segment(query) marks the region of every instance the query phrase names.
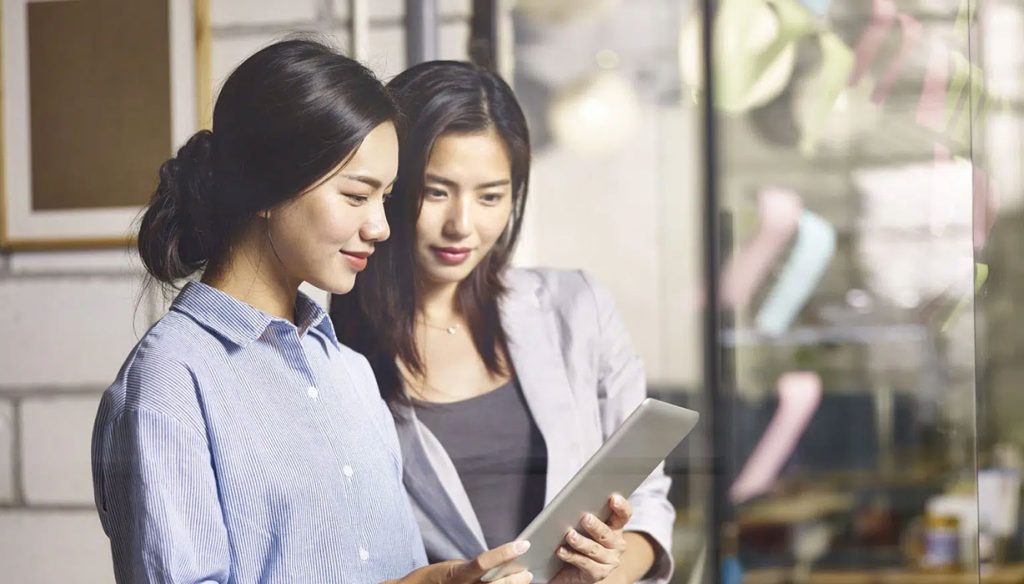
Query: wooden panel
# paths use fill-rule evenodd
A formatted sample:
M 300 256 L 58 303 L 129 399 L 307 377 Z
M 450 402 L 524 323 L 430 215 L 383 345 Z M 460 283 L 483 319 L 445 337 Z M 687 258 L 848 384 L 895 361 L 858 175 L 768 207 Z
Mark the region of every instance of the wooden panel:
M 32 161 L 32 208 L 37 211 L 135 206 L 146 203 L 156 183 L 158 166 L 171 155 L 169 13 L 168 0 L 74 0 L 28 4 L 28 20 Z

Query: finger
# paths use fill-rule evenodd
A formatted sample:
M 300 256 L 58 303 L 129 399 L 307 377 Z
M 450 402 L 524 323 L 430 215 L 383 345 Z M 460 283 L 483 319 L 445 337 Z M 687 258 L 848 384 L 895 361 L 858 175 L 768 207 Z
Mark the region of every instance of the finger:
M 595 582 L 605 579 L 614 567 L 597 562 L 579 553 L 562 546 L 556 552 L 556 556 L 561 560 L 577 568 L 588 576 L 588 580 Z
M 484 552 L 474 558 L 455 567 L 452 572 L 452 582 L 460 584 L 475 582 L 488 571 L 504 564 L 519 557 L 529 549 L 530 545 L 528 541 L 514 541 Z M 523 571 L 524 567 L 519 567 L 516 572 Z
M 533 580 L 533 574 L 527 570 L 501 578 L 489 584 L 530 584 Z
M 614 494 L 609 500 L 609 505 L 612 511 L 612 515 L 608 522 L 609 527 L 614 530 L 620 530 L 626 525 L 631 518 L 633 513 L 631 505 L 627 499 L 618 494 Z
M 582 526 L 587 535 L 603 547 L 609 549 L 615 549 L 616 534 L 609 526 L 602 522 L 594 515 L 586 513 L 582 521 Z
M 570 529 L 566 536 L 566 541 L 572 549 L 600 563 L 613 563 L 616 556 L 614 549 L 606 548 L 593 540 L 581 534 L 574 529 Z

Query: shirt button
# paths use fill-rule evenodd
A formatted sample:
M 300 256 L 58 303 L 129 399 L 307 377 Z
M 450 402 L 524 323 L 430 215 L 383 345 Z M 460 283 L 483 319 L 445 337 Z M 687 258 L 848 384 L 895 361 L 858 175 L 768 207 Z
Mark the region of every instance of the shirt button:
M 310 386 L 307 390 L 307 395 L 312 399 L 317 399 L 318 397 L 318 391 L 316 387 L 315 387 Z
M 343 468 L 343 472 L 345 476 L 350 478 L 353 476 L 354 472 L 353 468 L 349 465 L 345 465 Z
M 359 555 L 360 559 L 364 562 L 368 560 L 370 556 L 369 552 L 365 548 L 361 547 L 359 549 Z

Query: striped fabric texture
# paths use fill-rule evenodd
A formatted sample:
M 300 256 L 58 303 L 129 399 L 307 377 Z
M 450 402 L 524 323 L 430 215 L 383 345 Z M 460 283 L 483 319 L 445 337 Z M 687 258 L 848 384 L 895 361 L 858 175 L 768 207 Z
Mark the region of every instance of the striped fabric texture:
M 218 583 L 367 583 L 400 577 L 426 563 L 421 537 L 402 485 L 401 456 L 393 423 L 365 358 L 337 342 L 329 317 L 316 302 L 299 293 L 295 313 L 297 325 L 268 315 L 205 284 L 193 281 L 185 286 L 167 313 L 137 344 L 101 401 L 94 430 L 92 451 L 95 498 L 103 528 L 110 539 L 117 582 Z

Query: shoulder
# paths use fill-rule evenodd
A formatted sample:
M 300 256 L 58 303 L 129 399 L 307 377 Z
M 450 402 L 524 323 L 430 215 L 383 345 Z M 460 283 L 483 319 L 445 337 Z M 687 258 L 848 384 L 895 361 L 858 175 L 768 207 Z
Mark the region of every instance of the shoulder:
M 514 268 L 508 270 L 505 275 L 509 298 L 513 300 L 535 299 L 538 304 L 549 307 L 560 313 L 575 313 L 583 311 L 596 316 L 612 308 L 612 300 L 609 292 L 584 270 L 568 270 L 548 268 Z
M 342 342 L 338 344 L 339 352 L 339 358 L 342 365 L 356 375 L 360 377 L 364 377 L 369 376 L 372 380 L 373 376 L 372 369 L 367 358 L 362 354 Z
M 179 313 L 170 312 L 159 320 L 142 338 L 128 355 L 115 380 L 104 393 L 102 406 L 110 420 L 126 412 L 144 412 L 168 417 L 200 431 L 203 426 L 202 416 L 193 364 L 204 349 L 203 344 L 214 340 L 189 318 Z

